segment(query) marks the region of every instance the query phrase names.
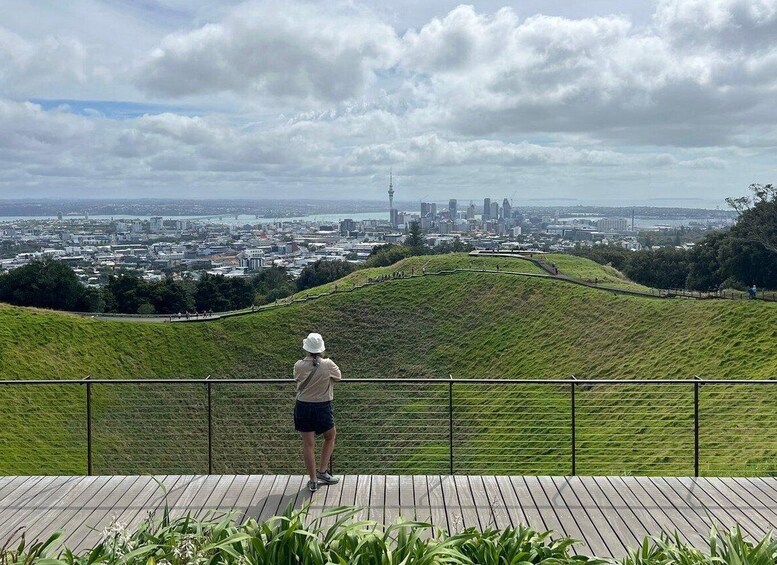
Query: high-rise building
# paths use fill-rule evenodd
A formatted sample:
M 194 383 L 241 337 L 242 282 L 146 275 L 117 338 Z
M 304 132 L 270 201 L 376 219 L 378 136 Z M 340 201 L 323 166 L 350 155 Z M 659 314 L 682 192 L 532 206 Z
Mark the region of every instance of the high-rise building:
M 157 233 L 163 230 L 163 221 L 162 217 L 152 217 L 150 220 L 150 229 L 152 233 Z
M 499 217 L 499 207 L 498 202 L 492 202 L 490 205 L 490 210 L 489 219 L 493 221 L 496 221 Z
M 394 190 L 393 185 L 393 173 L 390 169 L 390 175 L 389 188 L 388 192 L 389 198 L 390 210 L 389 208 L 391 227 L 397 227 L 396 216 L 396 212 L 393 205 Z
M 448 207 L 450 219 L 455 221 L 457 217 L 457 200 L 455 199 L 450 199 L 449 202 L 449 207 Z
M 489 220 L 490 219 L 491 209 L 491 203 L 490 198 L 484 198 L 483 212 L 483 216 L 482 219 L 484 222 Z
M 475 215 L 475 205 L 471 202 L 467 210 L 466 217 L 467 221 L 468 220 L 474 219 Z
M 430 203 L 430 214 L 433 220 L 434 219 L 435 219 L 437 215 L 437 204 L 435 203 Z
M 426 202 L 421 202 L 421 218 L 428 217 L 430 214 L 430 204 Z
M 511 219 L 512 215 L 512 210 L 511 205 L 507 198 L 506 197 L 503 201 L 503 217 L 505 221 L 509 221 Z

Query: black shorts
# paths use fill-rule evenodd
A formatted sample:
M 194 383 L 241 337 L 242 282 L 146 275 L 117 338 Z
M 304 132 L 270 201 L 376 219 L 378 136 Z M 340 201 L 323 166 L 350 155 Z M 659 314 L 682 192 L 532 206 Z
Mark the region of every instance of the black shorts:
M 312 402 L 296 401 L 294 413 L 294 418 L 295 430 L 301 432 L 314 432 L 317 434 L 321 434 L 333 428 L 335 425 L 332 402 L 331 401 L 321 402 Z

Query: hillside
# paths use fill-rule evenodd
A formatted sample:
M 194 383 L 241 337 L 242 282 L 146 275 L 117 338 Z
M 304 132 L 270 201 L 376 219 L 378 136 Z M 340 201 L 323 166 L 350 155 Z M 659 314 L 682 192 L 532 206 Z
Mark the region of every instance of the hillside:
M 663 300 L 617 295 L 553 280 L 487 273 L 461 273 L 399 280 L 238 318 L 195 324 L 138 324 L 88 319 L 63 314 L 0 306 L 0 379 L 195 377 L 286 377 L 299 353 L 301 340 L 310 330 L 323 333 L 331 354 L 349 378 L 371 377 L 486 378 L 670 378 L 772 378 L 777 367 L 777 330 L 772 328 L 777 304 L 758 302 Z M 201 470 L 205 451 L 204 386 L 155 388 L 124 385 L 94 388 L 96 470 L 132 472 L 152 469 L 167 472 Z M 461 466 L 471 471 L 566 472 L 568 389 L 556 387 L 488 390 L 458 387 L 457 429 Z M 579 423 L 590 422 L 590 433 L 579 432 L 578 442 L 593 459 L 578 458 L 592 472 L 656 472 L 687 468 L 688 401 L 690 390 L 631 390 L 600 388 L 580 392 Z M 447 459 L 446 386 L 382 388 L 346 384 L 337 391 L 344 438 L 337 455 L 355 469 L 365 469 L 371 452 L 386 457 L 387 468 L 444 469 Z M 0 473 L 83 471 L 83 389 L 2 388 L 0 443 L 16 446 L 0 460 Z M 215 440 L 220 456 L 216 471 L 278 469 L 277 458 L 289 452 L 268 440 L 278 434 L 289 441 L 289 387 L 223 386 L 214 395 L 214 417 L 228 433 Z M 761 417 L 759 426 L 773 420 L 773 414 L 758 412 L 775 399 L 769 388 L 727 394 L 730 416 L 710 413 L 708 453 L 719 453 L 714 468 L 724 470 L 726 461 L 744 465 L 736 450 L 719 444 L 737 430 L 726 424 L 746 413 Z M 419 411 L 434 415 L 427 427 L 429 441 L 400 442 L 399 430 L 415 429 Z M 614 444 L 607 433 L 631 427 L 640 434 Z M 751 463 L 763 465 L 776 459 L 766 446 Z M 447 258 L 453 266 L 469 259 L 462 255 Z M 670 427 L 683 426 L 683 434 L 669 434 Z M 29 450 L 19 447 L 24 437 L 33 444 Z M 368 424 L 374 435 L 358 436 Z M 435 258 L 436 266 L 445 267 L 445 258 Z

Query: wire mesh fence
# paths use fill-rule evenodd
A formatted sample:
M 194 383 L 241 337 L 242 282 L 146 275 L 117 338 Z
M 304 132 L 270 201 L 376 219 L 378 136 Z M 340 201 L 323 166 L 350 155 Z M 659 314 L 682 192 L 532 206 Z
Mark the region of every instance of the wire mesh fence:
M 687 475 L 724 476 L 777 476 L 777 385 L 777 380 L 627 380 L 349 379 L 337 386 L 335 406 L 338 435 L 333 466 L 337 473 L 384 474 Z M 0 381 L 0 468 L 0 474 L 198 474 L 301 473 L 301 441 L 293 428 L 294 382 L 287 379 L 170 380 L 15 381 Z

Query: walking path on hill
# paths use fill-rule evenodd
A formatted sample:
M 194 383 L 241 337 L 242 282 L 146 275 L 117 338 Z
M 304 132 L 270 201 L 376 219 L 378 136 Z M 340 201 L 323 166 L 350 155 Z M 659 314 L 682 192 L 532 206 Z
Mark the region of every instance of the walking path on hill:
M 478 273 L 550 279 L 598 290 L 619 294 L 653 298 L 686 298 L 698 300 L 705 299 L 744 299 L 744 295 L 732 291 L 727 293 L 713 292 L 690 291 L 679 289 L 642 289 L 613 286 L 603 283 L 589 281 L 563 274 L 553 265 L 529 255 L 506 252 L 494 252 L 472 251 L 470 257 L 503 257 L 507 259 L 528 261 L 545 271 L 545 274 L 506 270 L 479 268 L 459 268 L 430 272 L 415 272 L 409 275 L 399 269 L 391 275 L 382 275 L 357 285 L 339 287 L 317 294 L 309 294 L 281 299 L 273 303 L 250 308 L 204 315 L 199 313 L 186 315 L 135 315 L 131 314 L 75 313 L 79 316 L 127 322 L 156 323 L 180 323 L 205 322 L 245 315 L 265 310 L 288 306 L 337 294 L 351 292 L 368 286 L 429 276 L 443 276 L 461 273 Z M 777 301 L 777 294 L 763 295 L 759 299 L 769 301 Z
M 318 518 L 325 511 L 340 506 L 356 506 L 364 508 L 357 519 L 367 519 L 391 525 L 400 517 L 429 523 L 453 533 L 470 527 L 480 530 L 528 525 L 540 531 L 553 530 L 552 537 L 567 536 L 581 541 L 573 551 L 600 557 L 626 557 L 628 548 L 638 548 L 644 536 L 677 532 L 680 538 L 699 548 L 705 548 L 712 524 L 725 531 L 739 523 L 744 536 L 750 540 L 761 539 L 768 530 L 777 528 L 777 478 L 606 477 L 559 476 L 401 475 L 345 475 L 337 485 L 322 488 L 313 495 L 306 490 L 307 477 L 299 475 L 165 475 L 157 476 L 0 477 L 0 538 L 13 548 L 24 531 L 27 541 L 46 538 L 56 530 L 64 530 L 59 542 L 76 551 L 92 547 L 99 541 L 102 531 L 114 520 L 134 529 L 152 510 L 158 519 L 167 505 L 173 519 L 189 514 L 201 518 L 210 512 L 220 516 L 232 511 L 237 521 L 255 518 L 261 522 L 282 513 L 288 504 L 298 509 L 309 504 L 309 519 Z M 324 518 L 323 523 L 333 524 L 336 517 Z

